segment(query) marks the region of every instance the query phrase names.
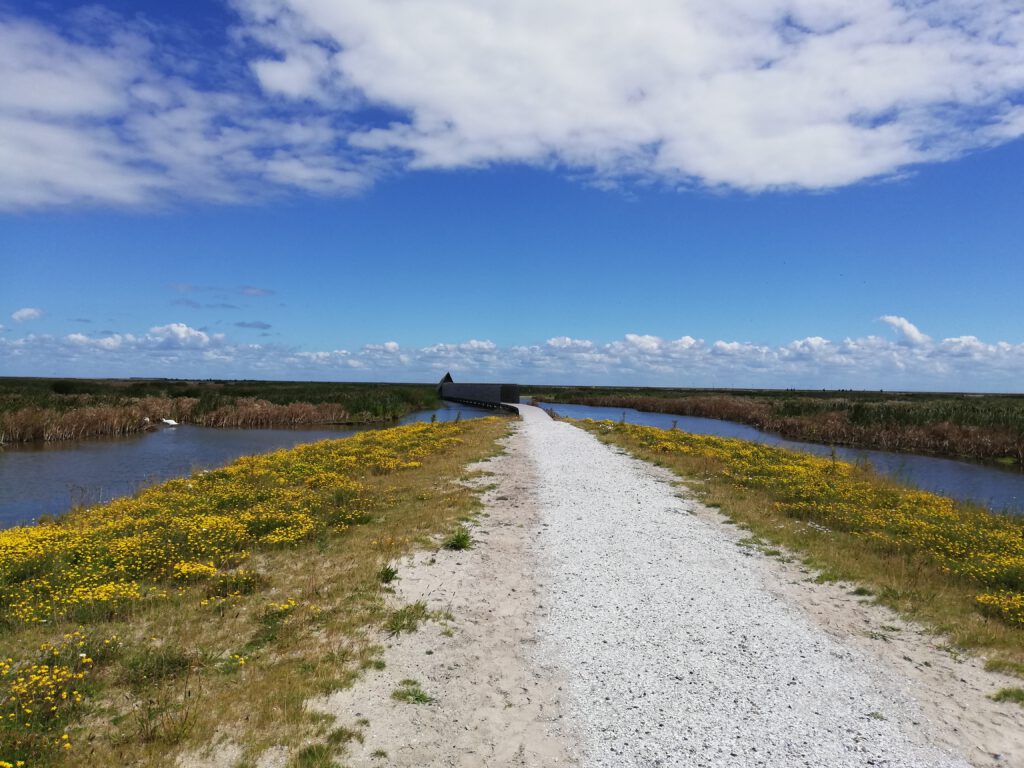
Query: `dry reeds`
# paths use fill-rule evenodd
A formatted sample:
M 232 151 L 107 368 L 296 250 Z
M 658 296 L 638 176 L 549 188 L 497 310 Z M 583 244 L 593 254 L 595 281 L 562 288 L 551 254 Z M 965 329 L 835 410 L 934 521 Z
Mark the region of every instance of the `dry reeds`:
M 315 424 L 344 423 L 350 421 L 350 414 L 342 405 L 331 403 L 301 403 L 275 404 L 268 401 L 255 398 L 240 398 L 235 403 L 223 406 L 194 418 L 182 418 L 186 421 L 192 421 L 203 426 L 215 427 L 258 428 L 277 426 L 294 426 Z
M 89 438 L 123 436 L 142 431 L 163 418 L 210 427 L 247 428 L 286 427 L 303 425 L 349 423 L 356 421 L 344 406 L 334 403 L 300 403 L 276 404 L 258 398 L 243 398 L 207 411 L 201 411 L 199 398 L 165 398 L 149 397 L 137 399 L 126 405 L 85 406 L 62 410 L 53 408 L 31 407 L 0 413 L 0 444 L 73 440 Z
M 884 404 L 876 407 L 877 413 L 866 416 L 854 412 L 854 406 L 842 399 L 822 400 L 807 408 L 810 412 L 793 415 L 782 413 L 783 407 L 766 400 L 730 395 L 669 398 L 648 396 L 609 395 L 577 398 L 583 404 L 726 420 L 747 424 L 790 439 L 900 452 L 923 453 L 983 460 L 1010 458 L 1018 464 L 1024 464 L 1024 431 L 996 424 L 985 426 L 956 423 L 949 419 L 950 413 L 934 413 L 935 422 L 927 423 L 929 414 L 923 412 L 919 415 Z M 862 418 L 867 423 L 855 423 L 850 416 Z M 907 423 L 912 417 L 926 423 Z

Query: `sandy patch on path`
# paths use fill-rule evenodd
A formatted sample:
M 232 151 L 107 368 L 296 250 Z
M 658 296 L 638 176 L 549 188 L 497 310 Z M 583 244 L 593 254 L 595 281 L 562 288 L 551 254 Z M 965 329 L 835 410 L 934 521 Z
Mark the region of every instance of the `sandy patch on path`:
M 467 551 L 420 552 L 400 562 L 394 605 L 424 600 L 432 611 L 450 612 L 453 621 L 425 622 L 417 632 L 384 639 L 386 669 L 369 672 L 351 688 L 311 702 L 310 708 L 335 716 L 337 725 L 354 728 L 361 719 L 368 720 L 362 744 L 351 742 L 344 763 L 352 768 L 367 766 L 534 766 L 573 765 L 560 707 L 561 683 L 555 670 L 542 668 L 533 658 L 537 630 L 546 615 L 541 586 L 537 583 L 533 546 L 539 516 L 531 493 L 536 484 L 526 446 L 518 433 L 506 439 L 506 453 L 474 467 L 493 473 L 478 482 L 498 485 L 484 494 L 485 514 L 471 527 L 476 546 Z M 435 701 L 427 705 L 393 701 L 391 695 L 403 679 L 413 679 Z M 446 637 L 446 627 L 455 633 Z

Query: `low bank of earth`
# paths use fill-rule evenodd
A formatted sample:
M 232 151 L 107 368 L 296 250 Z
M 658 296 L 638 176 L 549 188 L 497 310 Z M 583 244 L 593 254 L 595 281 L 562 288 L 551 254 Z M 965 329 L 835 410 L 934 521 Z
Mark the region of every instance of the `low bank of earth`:
M 569 424 L 551 421 L 542 410 L 523 407 L 523 421 L 506 443 L 506 454 L 479 465 L 486 509 L 472 528 L 473 548 L 420 553 L 398 563 L 395 605 L 423 601 L 433 617 L 415 632 L 382 638 L 385 665 L 346 690 L 307 703 L 311 709 L 335 715 L 339 724 L 361 729 L 362 741 L 350 743 L 345 766 L 869 766 L 1024 766 L 1024 708 L 990 700 L 992 692 L 1020 682 L 985 670 L 978 660 L 949 653 L 942 639 L 853 594 L 850 585 L 813 583 L 814 574 L 795 562 L 785 563 L 740 545 L 744 534 L 702 505 L 667 472 L 627 456 Z M 182 766 L 231 765 L 216 751 L 182 757 Z M 287 752 L 266 751 L 259 768 L 287 765 Z

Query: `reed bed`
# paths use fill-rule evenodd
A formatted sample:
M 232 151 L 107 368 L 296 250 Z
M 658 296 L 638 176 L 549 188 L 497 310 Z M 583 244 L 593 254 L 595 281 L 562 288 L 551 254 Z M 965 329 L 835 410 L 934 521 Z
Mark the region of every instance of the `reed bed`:
M 360 424 L 385 422 L 437 404 L 436 391 L 423 385 L 363 385 L 269 382 L 156 382 L 0 380 L 0 444 L 123 436 L 144 431 L 162 419 L 211 427 L 258 428 L 326 424 Z
M 55 523 L 0 530 L 0 766 L 170 765 L 188 744 L 205 744 L 218 733 L 229 733 L 254 756 L 270 744 L 301 745 L 324 740 L 326 723 L 303 706 L 308 697 L 344 687 L 374 662 L 379 650 L 367 630 L 389 618 L 378 573 L 415 544 L 445 533 L 478 502 L 470 491 L 453 483 L 466 463 L 494 452 L 494 440 L 506 431 L 505 421 L 495 418 L 448 424 L 415 424 L 238 460 L 226 467 L 161 484 L 129 498 L 74 511 Z
M 955 634 L 965 644 L 997 647 L 1021 655 L 1024 651 L 1024 521 L 908 487 L 877 476 L 867 467 L 744 441 L 619 423 L 586 421 L 580 423 L 604 439 L 706 483 L 705 490 L 727 515 L 736 515 L 763 537 L 813 555 L 824 570 L 871 583 L 890 604 L 926 619 Z
M 917 395 L 902 399 L 871 400 L 827 394 L 795 396 L 784 393 L 764 395 L 695 394 L 682 396 L 612 393 L 590 389 L 559 391 L 537 396 L 542 400 L 621 408 L 727 420 L 747 424 L 791 439 L 892 451 L 931 454 L 1024 465 L 1024 398 L 1002 397 L 934 397 Z
M 309 403 L 293 403 L 280 405 L 254 398 L 243 398 L 232 404 L 219 407 L 214 410 L 196 415 L 189 414 L 184 417 L 184 421 L 210 427 L 258 428 L 276 426 L 292 426 L 316 424 L 337 424 L 354 422 L 352 414 L 342 405 L 330 403 L 313 404 Z
M 143 431 L 148 426 L 145 420 L 148 413 L 157 413 L 161 411 L 148 411 L 136 405 L 126 406 L 88 406 L 67 411 L 32 407 L 12 412 L 0 413 L 0 444 L 45 441 L 75 440 L 96 437 L 122 436 Z M 149 418 L 161 418 L 156 415 Z

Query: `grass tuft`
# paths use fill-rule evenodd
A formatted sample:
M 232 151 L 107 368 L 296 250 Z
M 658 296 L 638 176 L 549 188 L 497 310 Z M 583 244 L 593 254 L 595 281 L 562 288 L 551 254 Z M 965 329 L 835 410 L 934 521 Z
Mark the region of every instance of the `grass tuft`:
M 990 697 L 997 702 L 1013 702 L 1024 706 L 1024 689 L 1018 687 L 1002 688 Z
M 365 740 L 361 730 L 339 727 L 334 730 L 328 735 L 327 740 L 328 744 L 335 746 L 340 746 L 355 741 L 361 744 Z
M 400 682 L 399 687 L 392 692 L 391 698 L 397 701 L 416 704 L 430 704 L 435 700 L 425 692 L 424 692 L 417 681 L 413 679 L 405 679 Z
M 394 610 L 388 617 L 384 628 L 393 636 L 403 632 L 410 633 L 417 631 L 419 624 L 429 618 L 430 614 L 424 601 L 419 601 Z
M 134 688 L 146 687 L 183 673 L 190 669 L 196 662 L 195 656 L 178 648 L 169 646 L 157 647 L 147 646 L 125 655 L 122 661 L 123 679 L 126 683 Z
M 324 745 L 309 745 L 298 751 L 289 763 L 289 768 L 339 768 L 338 763 L 334 759 L 334 752 L 332 748 Z
M 470 532 L 464 525 L 460 525 L 451 533 L 446 538 L 443 543 L 444 548 L 450 550 L 465 550 L 470 549 L 473 543 Z
M 1024 678 L 1024 663 L 1009 660 L 1000 658 L 991 658 L 986 660 L 985 667 L 986 670 Z

